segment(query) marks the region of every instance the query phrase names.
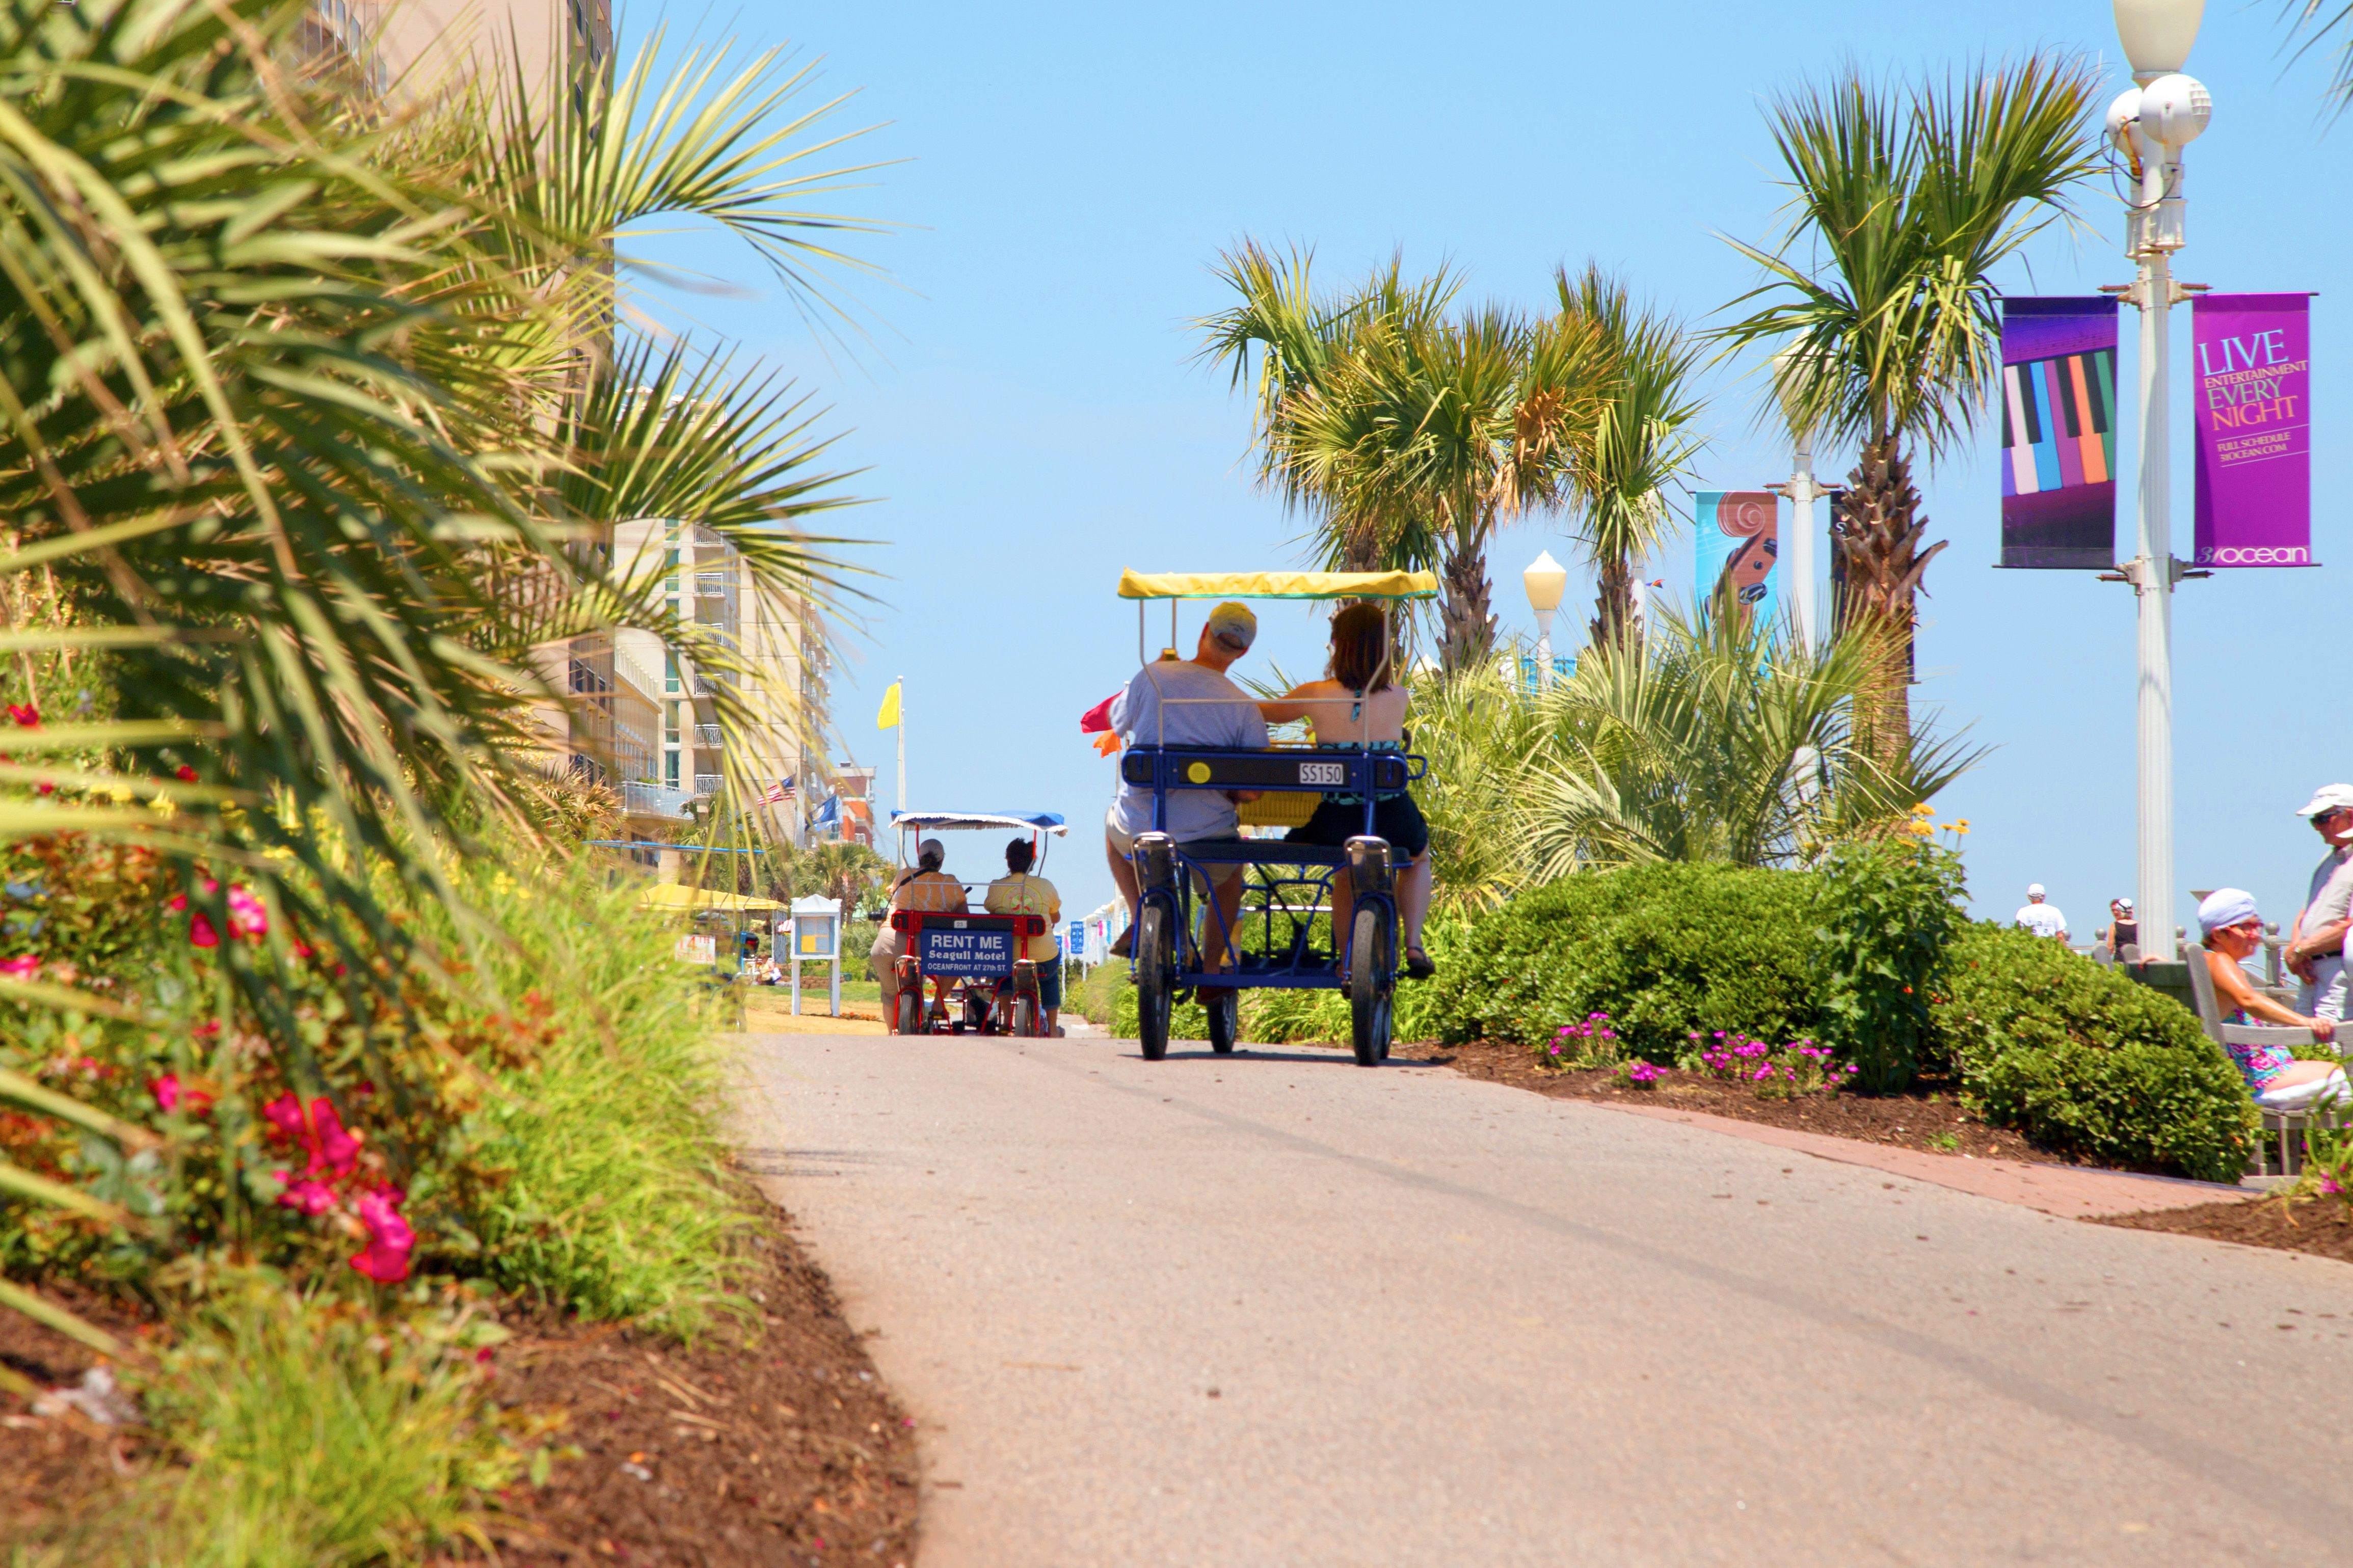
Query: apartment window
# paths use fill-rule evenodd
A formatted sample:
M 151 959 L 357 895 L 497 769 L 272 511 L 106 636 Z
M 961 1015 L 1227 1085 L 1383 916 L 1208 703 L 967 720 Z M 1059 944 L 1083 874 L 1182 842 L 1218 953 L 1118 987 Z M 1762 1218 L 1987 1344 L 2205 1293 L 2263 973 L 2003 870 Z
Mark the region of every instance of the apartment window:
M 677 655 L 674 649 L 665 649 L 664 691 L 668 694 L 675 694 L 681 691 L 680 676 Z M 673 717 L 671 728 L 675 730 L 675 704 L 672 704 Z
M 666 787 L 675 790 L 680 787 L 681 773 L 681 752 L 673 748 L 666 750 L 664 780 Z

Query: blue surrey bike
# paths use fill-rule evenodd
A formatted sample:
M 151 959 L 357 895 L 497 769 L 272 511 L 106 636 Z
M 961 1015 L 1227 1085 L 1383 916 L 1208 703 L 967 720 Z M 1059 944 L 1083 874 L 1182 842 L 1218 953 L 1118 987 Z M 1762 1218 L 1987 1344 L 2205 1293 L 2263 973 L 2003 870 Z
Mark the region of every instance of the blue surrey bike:
M 1398 924 L 1392 847 L 1374 832 L 1377 796 L 1401 792 L 1424 774 L 1426 759 L 1401 752 L 1303 744 L 1236 751 L 1149 742 L 1136 734 L 1121 758 L 1123 780 L 1153 795 L 1153 829 L 1135 836 L 1131 855 L 1140 895 L 1132 956 L 1142 1051 L 1147 1061 L 1165 1058 L 1174 1005 L 1199 993 L 1207 1009 L 1210 1048 L 1222 1056 L 1236 1047 L 1241 988 L 1346 989 L 1355 1060 L 1369 1068 L 1387 1058 L 1391 1040 Z M 1144 602 L 1168 600 L 1173 644 L 1178 599 L 1428 599 L 1439 590 L 1430 573 L 1137 574 L 1124 573 L 1118 595 L 1139 601 L 1139 660 L 1145 659 Z M 1240 805 L 1242 837 L 1178 842 L 1166 833 L 1168 793 L 1181 789 L 1251 793 L 1258 798 Z M 1337 847 L 1287 842 L 1278 830 L 1303 824 L 1327 793 L 1362 801 L 1365 830 Z M 1331 905 L 1334 875 L 1347 870 L 1352 896 L 1346 931 L 1333 931 L 1330 952 L 1314 945 L 1314 918 Z M 1231 930 L 1215 899 L 1199 895 L 1236 872 L 1244 879 Z M 1201 942 L 1212 921 L 1234 967 L 1213 973 L 1204 969 Z M 1167 697 L 1161 710 L 1186 700 Z

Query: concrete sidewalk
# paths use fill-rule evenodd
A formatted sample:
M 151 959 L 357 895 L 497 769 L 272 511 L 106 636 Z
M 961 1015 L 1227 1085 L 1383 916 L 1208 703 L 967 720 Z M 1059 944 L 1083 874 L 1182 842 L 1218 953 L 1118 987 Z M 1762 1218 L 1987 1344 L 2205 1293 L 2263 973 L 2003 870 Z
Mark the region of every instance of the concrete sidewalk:
M 2299 1563 L 2342 1555 L 2353 1445 L 2341 1394 L 2353 1382 L 2353 1269 L 2332 1262 L 2061 1220 L 1897 1173 L 1406 1065 L 1366 1071 L 1317 1051 L 1175 1052 L 1148 1065 L 1125 1043 L 799 1037 L 754 1041 L 768 1110 L 750 1141 L 888 1377 L 919 1419 L 928 1479 L 924 1568 L 1298 1564 Z
M 1672 1121 L 1841 1163 L 1859 1165 L 2025 1206 L 2051 1215 L 2084 1218 L 2182 1207 L 2261 1195 L 2256 1189 L 2042 1162 L 2026 1162 L 1939 1153 L 1873 1143 L 1668 1107 L 1599 1100 L 1587 1102 L 1606 1110 Z

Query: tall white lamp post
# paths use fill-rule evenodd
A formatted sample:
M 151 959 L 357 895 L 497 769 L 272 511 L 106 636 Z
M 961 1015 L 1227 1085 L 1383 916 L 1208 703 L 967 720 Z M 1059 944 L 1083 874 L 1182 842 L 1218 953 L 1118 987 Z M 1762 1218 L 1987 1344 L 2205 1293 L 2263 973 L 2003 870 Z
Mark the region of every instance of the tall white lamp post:
M 1555 676 L 1550 630 L 1569 574 L 1546 550 L 1523 573 L 1524 586 L 1539 627 L 1536 653 L 1539 689 L 1549 689 Z
M 2189 297 L 2171 278 L 2170 255 L 2185 245 L 2182 153 L 2211 119 L 2211 100 L 2204 86 L 2180 72 L 2202 20 L 2203 0 L 2113 0 L 2116 26 L 2137 84 L 2111 103 L 2107 131 L 2136 177 L 2137 196 L 2127 216 L 2126 254 L 2137 263 L 2137 279 L 2124 296 L 2141 311 L 2137 553 L 2123 573 L 2135 588 L 2137 606 L 2137 895 L 2145 958 L 2175 959 L 2171 707 L 2169 637 L 2170 595 L 2183 568 L 2170 549 L 2168 333 L 2170 306 Z
M 1788 568 L 1785 572 L 1799 639 L 1809 649 L 1818 646 L 1814 516 L 1813 502 L 1833 493 L 1816 482 L 1812 462 L 1812 437 L 1789 398 L 1782 398 L 1782 405 L 1794 448 L 1793 475 L 1781 489 L 1793 504 L 1793 531 L 1788 537 Z M 1785 374 L 1800 351 L 1793 345 L 1774 355 L 1777 376 Z

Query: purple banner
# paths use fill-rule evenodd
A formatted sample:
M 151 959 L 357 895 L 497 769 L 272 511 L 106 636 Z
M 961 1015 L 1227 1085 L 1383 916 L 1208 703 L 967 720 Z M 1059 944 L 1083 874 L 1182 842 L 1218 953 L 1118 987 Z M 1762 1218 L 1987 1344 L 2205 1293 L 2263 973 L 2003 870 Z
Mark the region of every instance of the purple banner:
M 2310 534 L 2309 295 L 2300 294 L 2200 295 L 2193 304 L 2192 368 L 2195 386 L 2195 564 L 2220 568 L 2311 566 Z
M 2001 384 L 2003 483 L 2001 567 L 2107 570 L 2115 564 L 2116 300 L 2108 297 L 2066 298 L 2020 297 L 2004 300 Z

